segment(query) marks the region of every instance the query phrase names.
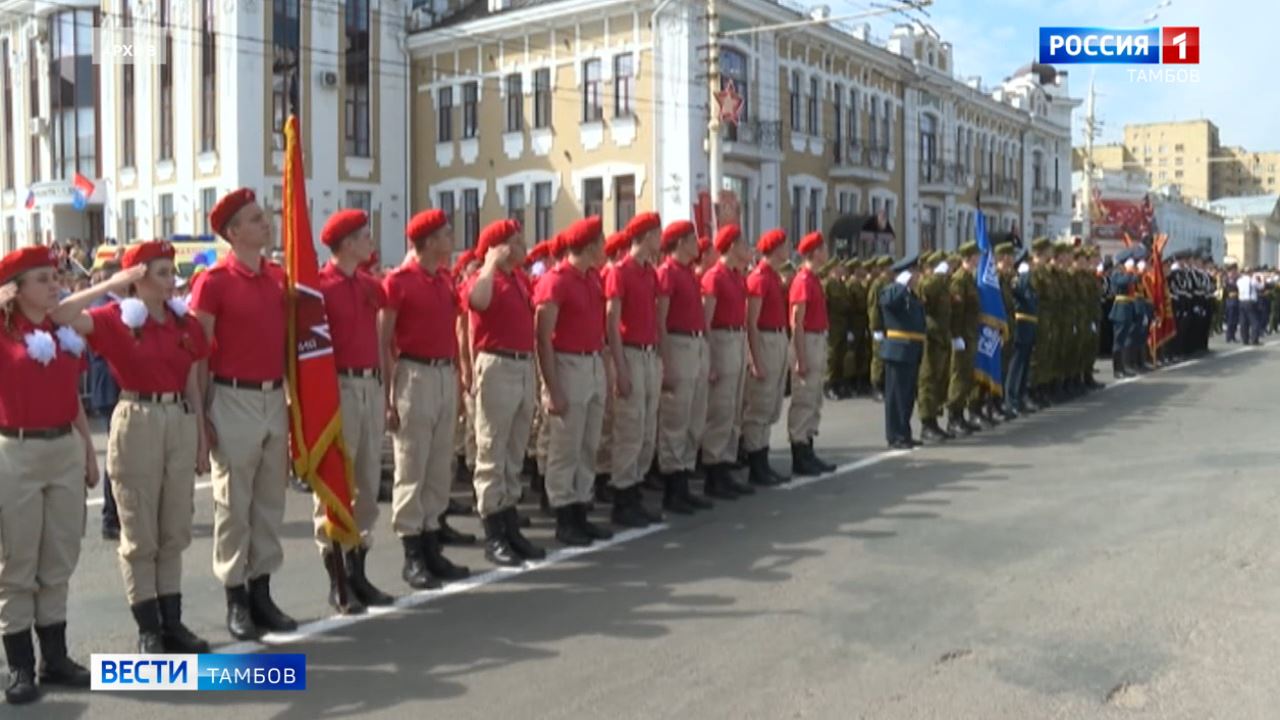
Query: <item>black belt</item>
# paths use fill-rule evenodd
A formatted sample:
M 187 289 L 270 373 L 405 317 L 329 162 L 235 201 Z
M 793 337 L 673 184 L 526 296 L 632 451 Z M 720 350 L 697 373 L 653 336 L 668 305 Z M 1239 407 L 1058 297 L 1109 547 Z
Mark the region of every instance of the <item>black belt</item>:
M 705 331 L 690 331 L 668 330 L 668 334 L 689 337 L 699 338 L 705 335 Z
M 120 394 L 120 399 L 126 401 L 147 403 L 170 404 L 176 404 L 185 401 L 184 393 L 178 392 L 152 393 L 137 392 L 126 390 L 122 390 Z
M 56 439 L 67 435 L 72 432 L 72 425 L 68 424 L 63 426 L 48 428 L 0 428 L 0 436 L 21 440 L 28 439 Z
M 729 326 L 725 327 L 715 327 L 711 328 L 715 331 L 734 332 L 741 332 L 745 330 L 745 326 Z
M 375 368 L 340 368 L 336 371 L 340 376 L 356 378 L 380 378 L 380 371 Z
M 585 357 L 594 357 L 600 355 L 600 351 L 581 352 L 577 351 L 555 350 L 556 354 Z
M 758 328 L 759 332 L 772 333 L 785 333 L 787 328 L 783 327 L 784 328 Z
M 654 344 L 638 344 L 624 343 L 624 347 L 645 352 L 653 352 L 658 346 Z
M 422 357 L 401 353 L 399 359 L 417 364 L 434 367 L 451 366 L 455 363 L 452 358 L 430 358 Z
M 269 391 L 278 389 L 282 387 L 283 381 L 279 379 L 264 381 L 248 381 L 218 376 L 214 376 L 213 381 L 215 384 L 227 386 L 234 388 L 265 391 Z
M 479 352 L 513 360 L 522 361 L 528 360 L 532 358 L 532 353 L 522 352 L 514 352 L 505 350 L 489 349 L 481 349 Z

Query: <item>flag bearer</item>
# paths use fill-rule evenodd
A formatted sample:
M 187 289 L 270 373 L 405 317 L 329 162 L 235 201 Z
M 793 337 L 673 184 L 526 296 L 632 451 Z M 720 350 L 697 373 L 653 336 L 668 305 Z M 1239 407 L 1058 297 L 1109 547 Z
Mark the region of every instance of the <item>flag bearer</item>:
M 788 415 L 788 432 L 791 440 L 793 473 L 801 475 L 816 475 L 835 470 L 835 466 L 821 460 L 814 452 L 813 443 L 819 429 L 823 399 L 823 383 L 826 373 L 828 318 L 827 307 L 821 281 L 815 270 L 828 260 L 826 245 L 821 232 L 813 232 L 803 238 L 796 249 L 805 260 L 790 287 L 789 299 L 792 342 L 791 402 Z
M 0 628 L 10 674 L 4 693 L 8 704 L 33 703 L 39 696 L 35 650 L 31 634 L 33 625 L 41 646 L 40 683 L 88 688 L 90 681 L 89 671 L 68 657 L 66 645 L 66 608 L 69 580 L 77 563 L 84 524 L 86 487 L 96 487 L 99 474 L 87 420 L 77 392 L 85 343 L 72 329 L 57 327 L 48 315 L 58 304 L 57 255 L 47 247 L 32 246 L 13 251 L 0 260 L 0 378 L 0 523 L 6 540 L 0 560 Z
M 226 258 L 200 276 L 193 290 L 192 305 L 213 347 L 201 387 L 205 403 L 206 436 L 211 453 L 214 508 L 214 573 L 226 588 L 228 630 L 237 640 L 256 639 L 264 632 L 288 632 L 297 628 L 296 622 L 277 607 L 270 594 L 270 577 L 284 562 L 280 537 L 288 475 L 288 419 L 283 381 L 286 355 L 285 270 L 262 255 L 274 240 L 270 218 L 256 201 L 253 190 L 242 188 L 223 196 L 210 212 L 210 226 L 232 246 Z
M 1033 284 L 1028 250 L 1023 248 L 1017 256 L 1016 279 L 1013 283 L 1012 302 L 1011 308 L 1014 327 L 1011 340 L 1014 350 L 1005 384 L 1005 408 L 1008 413 L 1016 414 L 1024 411 L 1023 394 L 1028 383 L 1032 355 L 1039 323 L 1039 299 Z
M 380 315 L 380 336 L 385 344 L 382 356 L 384 377 L 389 379 L 385 386 L 386 426 L 393 433 L 395 465 L 392 511 L 393 528 L 401 540 L 405 558 L 402 579 L 414 589 L 438 587 L 440 582 L 468 578 L 470 569 L 454 564 L 443 556 L 439 539 L 440 517 L 447 508 L 452 477 L 451 462 L 458 409 L 458 296 L 448 264 L 453 245 L 453 230 L 443 212 L 435 208 L 412 216 L 405 231 L 414 252 L 383 281 L 388 303 Z
M 761 258 L 747 278 L 747 295 L 748 378 L 746 384 L 743 417 L 743 445 L 747 455 L 749 472 L 748 479 L 751 484 L 768 487 L 784 483 L 786 479 L 774 472 L 768 461 L 770 430 L 780 418 L 788 368 L 787 298 L 778 269 L 787 259 L 790 249 L 784 230 L 774 229 L 763 234 L 757 242 L 756 249 Z

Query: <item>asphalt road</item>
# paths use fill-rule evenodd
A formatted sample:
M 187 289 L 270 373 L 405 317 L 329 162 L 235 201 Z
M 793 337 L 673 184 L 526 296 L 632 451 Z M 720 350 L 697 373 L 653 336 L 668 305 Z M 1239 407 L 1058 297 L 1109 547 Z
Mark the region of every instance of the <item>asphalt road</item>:
M 827 403 L 819 451 L 843 467 L 833 476 L 717 506 L 715 511 L 625 536 L 598 552 L 554 554 L 544 566 L 524 571 L 480 574 L 465 586 L 407 597 L 396 612 L 351 622 L 326 620 L 325 578 L 310 537 L 310 498 L 291 492 L 286 522 L 286 566 L 274 582 L 281 606 L 311 623 L 277 649 L 307 654 L 309 690 L 299 693 L 52 693 L 28 712 L 0 705 L 0 716 L 46 718 L 213 718 L 304 720 L 333 717 L 568 718 L 874 718 L 878 719 L 1273 718 L 1280 703 L 1280 524 L 1280 487 L 1276 482 L 1277 343 L 1256 350 L 1227 345 L 1203 360 L 1155 373 L 947 446 L 885 453 L 881 407 L 866 400 Z M 112 545 L 98 538 L 95 505 L 72 589 L 70 633 L 75 653 L 131 651 L 135 640 Z M 210 573 L 210 498 L 205 488 L 197 492 L 195 542 L 187 556 L 186 587 L 190 625 L 224 646 L 222 591 Z M 399 553 L 384 506 L 370 575 L 385 588 L 400 593 Z M 480 549 L 454 550 L 450 557 L 485 571 Z M 538 515 L 532 536 L 551 547 L 550 522 Z M 478 532 L 475 518 L 460 518 L 456 525 Z

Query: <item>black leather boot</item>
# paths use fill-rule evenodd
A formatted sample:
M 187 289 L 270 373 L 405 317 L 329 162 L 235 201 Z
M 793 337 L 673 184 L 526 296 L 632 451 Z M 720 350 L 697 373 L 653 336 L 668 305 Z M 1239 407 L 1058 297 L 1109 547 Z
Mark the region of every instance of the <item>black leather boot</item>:
M 739 496 L 724 482 L 728 475 L 727 467 L 718 463 L 705 466 L 706 479 L 704 489 L 705 496 L 722 500 L 736 500 Z
M 778 484 L 767 468 L 767 448 L 748 453 L 747 461 L 748 473 L 748 484 L 759 487 L 772 487 Z
M 158 597 L 162 628 L 162 638 L 166 652 L 186 654 L 203 654 L 211 651 L 209 643 L 195 634 L 182 623 L 182 595 L 176 593 Z
M 546 551 L 528 540 L 521 532 L 518 512 L 515 507 L 510 507 L 500 513 L 503 523 L 506 538 L 511 550 L 517 555 L 527 560 L 543 560 L 546 556 Z
M 439 580 L 431 576 L 427 568 L 424 553 L 422 537 L 420 533 L 415 535 L 401 537 L 404 555 L 404 565 L 402 571 L 402 579 L 411 587 L 418 590 L 439 588 L 441 584 Z
M 89 670 L 69 657 L 66 642 L 66 623 L 62 622 L 42 627 L 37 626 L 35 630 L 39 640 L 41 657 L 38 667 L 38 677 L 41 684 L 56 685 L 78 688 L 88 688 L 92 682 Z
M 921 439 L 925 441 L 937 443 L 945 442 L 948 439 L 939 426 L 936 418 L 928 418 L 921 421 L 922 428 L 921 433 Z
M 155 598 L 132 604 L 131 611 L 139 631 L 138 652 L 142 654 L 161 654 L 165 652 L 165 646 L 162 638 L 160 609 L 158 602 Z
M 8 705 L 21 705 L 31 703 L 39 699 L 40 693 L 35 680 L 35 650 L 30 628 L 22 631 L 6 634 L 2 637 L 7 662 L 9 679 L 4 692 Z
M 680 473 L 666 473 L 661 476 L 664 488 L 663 508 L 669 512 L 679 515 L 691 515 L 697 509 L 684 498 L 687 493 L 687 481 Z M 681 492 L 681 482 L 684 482 L 684 493 Z
M 754 495 L 756 491 L 754 487 L 738 480 L 735 474 L 735 469 L 733 464 L 724 464 L 721 482 L 722 486 L 739 495 Z
M 823 474 L 823 469 L 815 463 L 813 458 L 810 455 L 808 443 L 792 443 L 791 447 L 792 463 L 792 475 L 800 477 L 811 477 Z
M 297 622 L 278 608 L 271 595 L 269 575 L 263 575 L 249 580 L 250 609 L 255 624 L 269 632 L 294 632 L 297 628 Z
M 471 575 L 469 567 L 454 564 L 442 554 L 442 548 L 438 532 L 428 530 L 419 536 L 422 542 L 425 564 L 428 572 L 434 577 L 446 582 L 464 579 Z
M 264 631 L 254 623 L 249 605 L 249 594 L 245 585 L 225 588 L 227 607 L 227 628 L 232 637 L 238 640 L 255 640 L 260 639 Z
M 813 465 L 821 469 L 823 473 L 830 473 L 836 470 L 837 466 L 827 462 L 818 457 L 814 449 L 814 440 L 811 436 L 807 443 L 809 458 Z
M 643 482 L 633 487 L 634 495 L 634 506 L 640 515 L 644 517 L 649 524 L 653 524 L 663 522 L 664 518 L 660 510 L 652 510 L 644 503 L 644 494 Z
M 586 503 L 578 503 L 573 506 L 575 509 L 575 518 L 579 528 L 582 532 L 593 540 L 607 540 L 612 539 L 614 533 L 591 522 L 588 517 L 588 508 Z
M 956 413 L 950 414 L 946 431 L 954 436 L 961 437 L 966 437 L 972 434 L 972 430 Z
M 440 528 L 439 533 L 439 540 L 441 545 L 450 546 L 467 546 L 474 545 L 477 540 L 475 535 L 458 531 L 451 527 L 446 520 L 447 513 L 439 516 L 438 523 Z
M 555 536 L 558 541 L 568 546 L 576 546 L 580 547 L 589 546 L 592 542 L 592 538 L 578 524 L 576 514 L 578 505 L 576 503 L 555 508 L 556 520 L 556 529 Z
M 365 546 L 360 546 L 347 552 L 345 556 L 349 583 L 357 598 L 366 606 L 388 606 L 394 604 L 395 598 L 374 586 L 368 578 L 366 572 L 366 562 L 369 548 Z
M 648 526 L 650 522 L 648 516 L 639 510 L 640 498 L 639 485 L 626 488 L 614 490 L 614 500 L 611 512 L 611 522 L 616 525 L 628 528 L 639 528 Z
M 970 409 L 971 424 L 975 424 L 984 429 L 992 429 L 996 427 L 998 423 L 984 413 L 984 407 L 978 406 Z
M 482 523 L 485 535 L 485 557 L 492 563 L 501 567 L 520 567 L 523 563 L 523 558 L 513 550 L 509 542 L 506 518 L 503 513 L 496 513 L 482 518 Z
M 329 581 L 328 604 L 338 613 L 344 615 L 352 615 L 363 614 L 366 610 L 364 603 L 358 598 L 352 586 L 350 573 L 352 568 L 345 564 L 343 556 L 331 550 L 325 550 L 323 554 L 323 562 Z
M 690 486 L 691 476 L 690 471 L 680 471 L 675 474 L 677 478 L 676 487 L 676 491 L 684 502 L 696 511 L 701 510 L 709 510 L 714 508 L 714 504 L 702 497 L 693 493 Z

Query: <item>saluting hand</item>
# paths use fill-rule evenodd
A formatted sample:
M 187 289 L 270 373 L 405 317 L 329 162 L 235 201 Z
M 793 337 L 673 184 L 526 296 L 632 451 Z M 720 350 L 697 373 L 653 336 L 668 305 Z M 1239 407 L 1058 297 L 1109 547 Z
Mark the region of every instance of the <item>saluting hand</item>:
M 510 244 L 504 243 L 503 244 L 490 248 L 486 255 L 486 266 L 493 268 L 497 267 L 506 263 L 511 254 Z
M 144 263 L 120 271 L 114 274 L 111 279 L 111 284 L 115 287 L 121 289 L 128 288 L 129 286 L 145 277 L 147 270 L 147 265 Z
M 16 282 L 7 282 L 0 286 L 0 306 L 6 305 L 17 298 L 18 291 Z

